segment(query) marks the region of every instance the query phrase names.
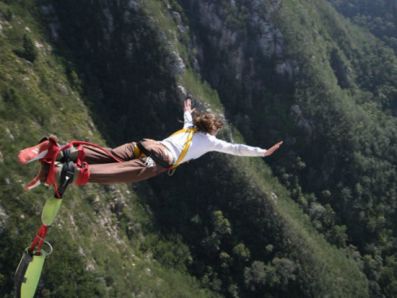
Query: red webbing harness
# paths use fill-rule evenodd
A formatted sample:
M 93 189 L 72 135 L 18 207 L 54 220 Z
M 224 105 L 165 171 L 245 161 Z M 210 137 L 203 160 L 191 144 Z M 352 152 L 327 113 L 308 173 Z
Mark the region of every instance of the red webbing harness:
M 117 162 L 122 162 L 122 160 L 115 156 L 110 151 L 103 147 L 94 143 L 83 141 L 73 140 L 63 146 L 59 146 L 53 138 L 48 139 L 49 145 L 48 143 L 47 154 L 39 161 L 48 165 L 48 174 L 45 181 L 45 184 L 54 187 L 55 197 L 60 197 L 58 191 L 58 184 L 56 172 L 56 164 L 57 158 L 61 151 L 67 150 L 72 147 L 76 147 L 78 152 L 77 158 L 75 162 L 77 166 L 79 173 L 75 182 L 78 185 L 83 185 L 87 183 L 90 175 L 88 163 L 84 161 L 85 157 L 83 146 L 88 146 L 96 148 L 102 151 Z M 28 190 L 40 184 L 40 173 L 24 187 Z
M 49 226 L 42 224 L 32 242 L 29 248 L 29 252 L 33 254 L 40 255 L 40 253 L 43 243 L 44 245 L 45 238 L 47 234 Z
M 39 162 L 46 163 L 49 167 L 49 169 L 45 184 L 54 187 L 55 197 L 61 199 L 62 195 L 58 191 L 58 187 L 59 187 L 56 176 L 56 161 L 60 152 L 68 149 L 73 146 L 77 148 L 78 152 L 77 158 L 75 162 L 79 171 L 79 174 L 75 183 L 78 185 L 82 185 L 87 183 L 90 175 L 88 163 L 84 162 L 85 155 L 84 153 L 83 146 L 87 146 L 94 147 L 102 151 L 117 162 L 122 162 L 122 160 L 113 155 L 110 151 L 97 144 L 81 141 L 74 140 L 63 146 L 59 146 L 55 140 L 49 137 L 48 142 L 47 154 Z M 41 253 L 41 249 L 45 241 L 49 226 L 42 224 L 34 238 L 28 250 L 31 254 L 40 255 Z M 32 181 L 27 184 L 27 186 L 33 186 L 40 184 L 40 175 L 37 175 Z M 27 189 L 33 188 L 31 187 Z

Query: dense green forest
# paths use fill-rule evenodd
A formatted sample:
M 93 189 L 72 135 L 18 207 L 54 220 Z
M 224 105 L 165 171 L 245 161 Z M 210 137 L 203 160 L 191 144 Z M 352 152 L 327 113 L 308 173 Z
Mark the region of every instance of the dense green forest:
M 379 0 L 353 0 L 349 1 L 331 0 L 329 1 L 344 15 L 350 18 L 355 23 L 360 26 L 368 29 L 369 31 L 382 40 L 396 52 L 397 48 L 397 35 L 396 37 L 397 23 L 396 19 L 397 13 L 397 1 Z
M 395 4 L 385 1 L 266 0 L 262 1 L 158 0 L 82 1 L 24 0 L 0 2 L 0 116 L 0 296 L 14 296 L 13 274 L 23 250 L 27 247 L 40 224 L 40 211 L 51 191 L 42 187 L 26 193 L 21 187 L 37 171 L 37 165 L 21 166 L 15 161 L 18 150 L 34 143 L 47 133 L 56 133 L 63 142 L 70 139 L 89 140 L 109 147 L 146 137 L 161 139 L 181 127 L 183 92 L 191 92 L 195 107 L 200 110 L 210 109 L 225 116 L 227 124 L 220 137 L 229 141 L 267 147 L 280 140 L 286 141 L 278 153 L 268 159 L 236 157 L 212 153 L 180 167 L 173 176 L 162 175 L 145 182 L 129 185 L 70 187 L 65 195 L 62 209 L 47 238 L 55 247 L 45 266 L 37 297 L 397 297 L 397 74 Z

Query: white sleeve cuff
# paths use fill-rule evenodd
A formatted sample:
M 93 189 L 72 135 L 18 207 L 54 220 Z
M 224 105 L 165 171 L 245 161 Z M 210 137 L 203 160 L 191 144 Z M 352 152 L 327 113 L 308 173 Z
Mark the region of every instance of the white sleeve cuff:
M 184 128 L 190 127 L 193 126 L 193 121 L 192 117 L 191 112 L 185 111 L 184 114 Z

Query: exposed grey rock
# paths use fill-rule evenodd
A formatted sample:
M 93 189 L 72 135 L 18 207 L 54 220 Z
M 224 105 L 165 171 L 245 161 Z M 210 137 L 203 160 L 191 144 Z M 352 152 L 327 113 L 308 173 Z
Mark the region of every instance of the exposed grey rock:
M 179 75 L 183 73 L 186 67 L 184 62 L 183 61 L 183 60 L 176 51 L 172 51 L 171 55 L 170 56 L 170 61 L 171 73 L 174 75 Z
M 224 22 L 214 11 L 216 11 L 216 7 L 215 9 L 216 4 L 212 3 L 206 3 L 200 2 L 201 4 L 199 10 L 200 8 L 199 14 L 198 14 L 201 18 L 201 23 L 205 24 L 211 29 L 214 31 L 219 31 L 222 29 Z
M 266 57 L 270 57 L 274 55 L 277 57 L 282 57 L 283 53 L 284 45 L 282 33 L 272 24 L 265 20 L 263 16 L 256 15 L 255 13 L 251 19 L 251 27 L 255 29 L 258 33 L 258 37 L 257 44 L 261 51 Z
M 313 130 L 312 126 L 309 121 L 305 118 L 304 117 L 299 105 L 292 105 L 290 109 L 291 113 L 291 115 L 296 122 L 298 127 L 300 127 L 308 136 L 312 135 Z
M 180 13 L 176 12 L 177 11 L 172 11 L 171 13 L 173 18 L 176 23 L 178 31 L 182 33 L 185 33 L 187 31 L 187 27 L 183 24 L 182 19 Z
M 0 152 L 0 163 L 3 163 L 4 161 L 4 157 L 1 151 Z
M 60 24 L 56 22 L 53 22 L 49 24 L 50 31 L 52 39 L 57 40 L 58 40 L 59 36 L 59 32 L 58 34 L 60 28 Z
M 56 15 L 54 7 L 51 5 L 44 5 L 42 6 L 41 7 L 41 11 L 43 14 L 45 16 L 50 20 L 48 26 L 50 30 L 50 35 L 52 39 L 57 40 L 58 40 L 59 36 L 60 23 Z
M 267 13 L 268 17 L 269 16 L 279 9 L 280 9 L 282 1 L 283 0 L 271 0 L 271 5 L 267 6 L 268 15 Z
M 223 62 L 219 64 L 227 64 L 231 74 L 238 83 L 243 80 L 246 90 L 260 88 L 263 84 L 259 78 L 254 80 L 258 73 L 258 65 L 260 65 L 264 57 L 270 60 L 276 58 L 280 62 L 274 67 L 274 72 L 287 80 L 291 80 L 294 76 L 296 69 L 294 61 L 288 61 L 285 57 L 285 43 L 284 38 L 281 32 L 271 20 L 271 15 L 280 8 L 281 0 L 256 0 L 242 3 L 238 1 L 236 8 L 236 1 L 230 1 L 230 5 L 220 4 L 219 2 L 206 0 L 198 2 L 198 15 L 201 26 L 207 31 L 206 39 L 214 49 L 221 50 L 227 54 L 222 58 Z M 195 58 L 197 62 L 192 66 L 196 71 L 200 71 L 200 64 L 205 65 L 206 49 L 200 46 L 200 41 L 193 40 L 193 48 L 196 52 Z M 216 86 L 222 79 L 219 71 L 215 71 L 210 74 L 209 80 Z M 242 19 L 238 13 L 240 6 L 244 6 L 249 16 L 246 20 Z M 225 19 L 234 20 L 230 22 L 225 22 Z M 249 77 L 252 80 L 245 80 Z M 247 102 L 250 97 L 246 97 Z M 259 56 L 254 53 L 260 53 Z
M 92 205 L 93 210 L 97 213 L 101 210 L 101 201 L 99 195 L 97 195 L 92 201 L 91 203 Z
M 179 13 L 175 11 L 174 11 L 171 13 L 173 18 L 178 25 L 182 25 L 182 19 L 180 13 Z
M 137 0 L 129 0 L 127 3 L 127 8 L 135 10 L 139 10 L 138 9 L 140 6 Z
M 287 78 L 287 79 L 292 80 L 294 76 L 294 72 L 295 68 L 293 64 L 294 64 L 293 62 L 286 60 L 288 61 L 283 61 L 277 64 L 276 67 L 276 73 Z
M 0 233 L 1 235 L 4 231 L 6 222 L 7 222 L 8 216 L 2 206 L 0 206 Z
M 69 92 L 66 86 L 66 85 L 59 83 L 57 85 L 58 92 L 59 91 L 62 95 L 67 96 L 69 95 Z
M 120 216 L 121 215 L 123 210 L 126 205 L 125 201 L 121 199 L 118 198 L 111 202 L 110 207 L 112 212 L 116 214 L 116 216 Z
M 110 42 L 111 38 L 111 34 L 113 33 L 114 29 L 114 19 L 112 14 L 109 8 L 107 7 L 102 10 L 104 18 L 106 22 L 106 26 L 103 26 L 103 30 L 104 40 L 106 40 L 106 42 Z
M 9 138 L 13 141 L 15 140 L 15 138 L 13 134 L 11 132 L 9 128 L 6 128 L 6 132 Z
M 177 93 L 180 98 L 184 98 L 187 94 L 185 87 L 181 85 L 178 85 L 177 88 Z
M 50 5 L 42 5 L 40 9 L 41 9 L 42 14 L 46 16 L 49 16 L 54 14 L 54 10 L 53 6 L 49 4 Z
M 200 73 L 201 71 L 200 65 L 197 58 L 195 57 L 193 57 L 192 60 L 192 66 L 195 72 Z
M 272 200 L 273 200 L 276 204 L 278 200 L 278 196 L 275 194 L 277 193 L 271 192 L 270 196 Z
M 104 8 L 103 11 L 104 16 L 106 19 L 107 24 L 107 28 L 109 32 L 113 32 L 114 30 L 114 21 L 113 16 L 109 8 Z

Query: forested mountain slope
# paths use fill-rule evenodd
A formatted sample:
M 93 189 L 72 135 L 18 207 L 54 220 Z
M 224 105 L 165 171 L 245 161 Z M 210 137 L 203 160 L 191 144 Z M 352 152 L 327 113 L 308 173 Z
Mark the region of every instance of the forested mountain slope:
M 354 23 L 367 29 L 373 33 L 376 36 L 383 40 L 388 45 L 393 48 L 396 53 L 397 47 L 397 1 L 381 0 L 356 0 L 350 1 L 330 0 L 329 2 L 333 4 L 336 8 L 339 11 L 344 15 L 350 18 Z
M 76 72 L 67 60 L 57 54 L 55 45 L 50 42 L 45 33 L 47 29 L 40 21 L 42 10 L 35 1 L 1 2 L 0 7 L 0 175 L 0 297 L 15 297 L 13 275 L 23 251 L 31 242 L 40 225 L 40 214 L 46 199 L 53 196 L 52 191 L 41 187 L 27 193 L 23 191 L 23 185 L 35 175 L 39 167 L 36 163 L 23 167 L 17 163 L 17 154 L 20 149 L 33 144 L 48 133 L 56 133 L 61 142 L 73 139 L 89 140 L 105 145 L 104 139 L 92 120 L 92 113 L 84 101 L 83 86 Z M 48 257 L 38 291 L 38 297 L 176 297 L 217 297 L 200 285 L 198 281 L 186 275 L 184 267 L 175 268 L 162 266 L 153 257 L 152 241 L 160 236 L 149 214 L 135 191 L 124 186 L 90 186 L 78 189 L 71 187 L 64 199 L 63 205 L 54 226 L 50 230 L 48 238 L 54 248 L 54 253 Z M 188 254 L 188 249 L 180 242 L 162 240 L 162 245 L 177 249 L 181 252 Z
M 234 6 L 226 5 L 227 1 L 213 3 L 209 1 L 182 1 L 196 37 L 197 58 L 201 73 L 219 93 L 229 118 L 236 124 L 249 142 L 263 143 L 284 136 L 288 145 L 282 159 L 274 163 L 275 173 L 288 188 L 292 196 L 310 216 L 316 228 L 324 234 L 330 242 L 342 247 L 355 245 L 363 256 L 364 270 L 370 278 L 371 289 L 376 296 L 386 289 L 387 296 L 394 296 L 395 249 L 396 163 L 396 101 L 397 64 L 395 54 L 381 42 L 366 31 L 353 26 L 339 15 L 324 1 L 271 1 L 235 2 Z
M 180 127 L 182 90 L 191 92 L 199 109 L 209 108 L 225 115 L 228 124 L 221 137 L 228 140 L 266 147 L 283 138 L 286 145 L 268 161 L 211 154 L 178 169 L 172 178 L 165 175 L 131 186 L 89 186 L 69 189 L 56 225 L 49 233 L 56 252 L 49 258 L 38 296 L 75 297 L 259 297 L 344 297 L 391 296 L 395 294 L 396 172 L 396 121 L 394 117 L 396 89 L 396 60 L 394 53 L 367 32 L 352 26 L 325 1 L 126 1 L 60 1 L 44 0 L 38 1 L 0 2 L 0 58 L 1 130 L 1 176 L 3 183 L 1 198 L 0 284 L 2 296 L 12 296 L 12 273 L 22 252 L 38 227 L 41 207 L 50 192 L 42 189 L 23 194 L 21 183 L 34 174 L 34 167 L 24 168 L 14 162 L 19 148 L 31 144 L 48 132 L 57 133 L 61 139 L 86 139 L 111 146 L 146 137 L 161 139 Z

